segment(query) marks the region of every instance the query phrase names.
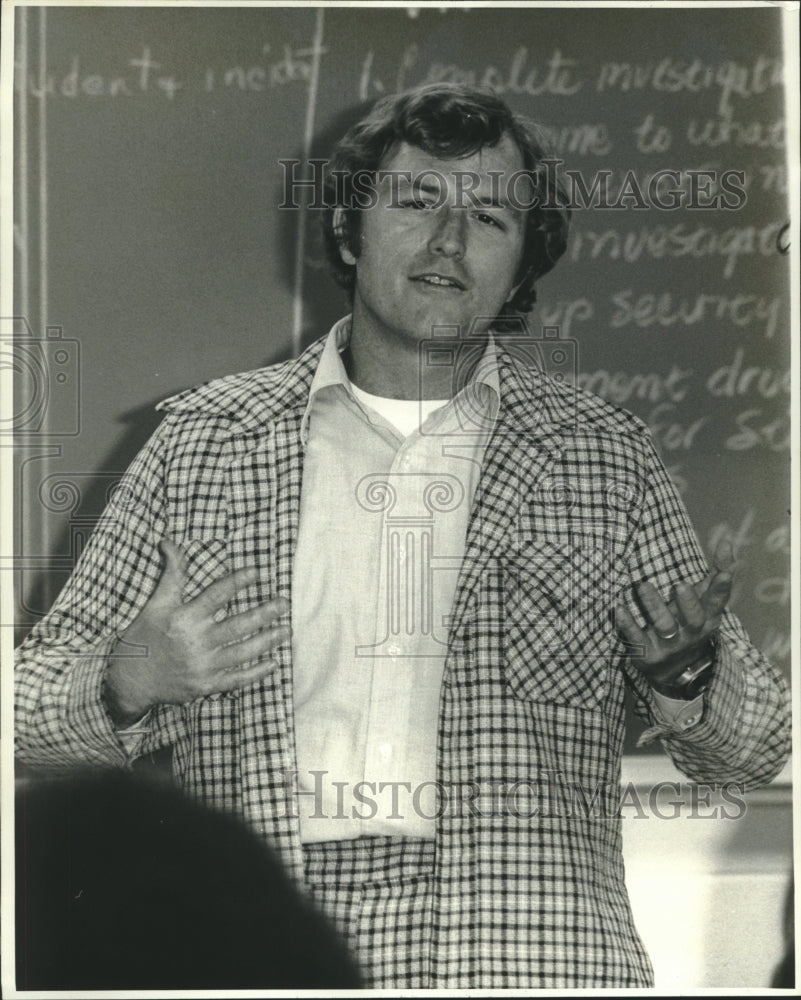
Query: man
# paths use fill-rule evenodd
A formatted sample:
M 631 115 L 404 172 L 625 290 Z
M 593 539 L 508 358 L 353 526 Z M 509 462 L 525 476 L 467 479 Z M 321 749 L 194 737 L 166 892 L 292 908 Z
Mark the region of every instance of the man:
M 685 514 L 640 421 L 521 362 L 527 341 L 502 335 L 533 302 L 535 281 L 552 267 L 566 246 L 568 214 L 536 133 L 492 95 L 435 85 L 385 99 L 341 141 L 331 165 L 326 232 L 338 278 L 352 295 L 352 313 L 297 361 L 202 386 L 166 402 L 167 419 L 132 467 L 63 594 L 23 647 L 18 670 L 18 752 L 32 762 L 117 764 L 169 744 L 177 780 L 210 805 L 240 813 L 270 843 L 351 941 L 371 987 L 647 987 L 651 968 L 633 926 L 623 879 L 619 822 L 610 806 L 620 779 L 624 688 L 634 691 L 639 712 L 682 770 L 695 780 L 757 784 L 774 776 L 788 754 L 786 692 L 726 607 L 732 580 L 733 555 L 723 546 L 709 575 Z

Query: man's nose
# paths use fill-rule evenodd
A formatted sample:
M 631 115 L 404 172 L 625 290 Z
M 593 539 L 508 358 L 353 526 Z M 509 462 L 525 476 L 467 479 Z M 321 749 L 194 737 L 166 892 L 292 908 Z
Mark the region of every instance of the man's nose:
M 429 248 L 431 252 L 450 257 L 461 259 L 464 255 L 466 247 L 465 217 L 466 213 L 458 211 L 448 205 L 444 205 L 435 213 L 436 219 L 433 231 L 429 241 Z

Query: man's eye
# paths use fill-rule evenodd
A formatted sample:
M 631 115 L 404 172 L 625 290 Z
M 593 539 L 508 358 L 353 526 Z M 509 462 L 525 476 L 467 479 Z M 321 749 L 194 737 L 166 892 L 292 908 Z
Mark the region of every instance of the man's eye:
M 499 219 L 488 213 L 480 212 L 475 215 L 477 220 L 483 224 L 489 225 L 501 229 L 505 228 Z
M 410 198 L 402 202 L 402 207 L 424 210 L 433 208 L 434 204 L 421 199 Z

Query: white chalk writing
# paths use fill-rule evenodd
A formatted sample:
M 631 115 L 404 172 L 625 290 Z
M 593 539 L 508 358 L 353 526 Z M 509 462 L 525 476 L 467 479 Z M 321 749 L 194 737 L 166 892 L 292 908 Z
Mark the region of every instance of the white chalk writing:
M 791 389 L 791 372 L 789 368 L 779 369 L 763 365 L 750 365 L 744 367 L 745 349 L 739 346 L 735 351 L 731 362 L 723 365 L 710 374 L 706 384 L 707 391 L 713 396 L 730 398 L 754 393 L 765 399 L 771 399 L 780 394 L 790 395 Z
M 791 444 L 791 420 L 789 411 L 777 418 L 760 407 L 755 407 L 744 411 L 736 416 L 735 421 L 738 430 L 724 441 L 725 448 L 732 451 L 745 451 L 758 448 L 776 452 L 789 451 Z
M 615 293 L 610 297 L 614 309 L 609 322 L 614 329 L 632 326 L 639 329 L 658 328 L 668 328 L 678 324 L 686 326 L 724 321 L 736 327 L 753 327 L 758 323 L 764 323 L 763 335 L 767 338 L 772 338 L 776 331 L 785 301 L 780 295 L 769 298 L 752 294 L 722 295 L 699 294 L 693 297 L 677 296 L 670 292 L 637 294 L 630 288 Z
M 691 225 L 680 223 L 670 226 L 660 225 L 621 230 L 611 227 L 600 231 L 577 227 L 569 253 L 573 261 L 603 258 L 635 263 L 642 258 L 665 259 L 720 257 L 724 262 L 723 277 L 729 279 L 734 274 L 739 258 L 746 256 L 772 256 L 778 253 L 777 242 L 786 224 L 783 220 L 775 220 L 761 227 L 751 226 L 734 226 L 719 230 L 703 224 Z
M 565 55 L 558 49 L 554 49 L 549 58 L 543 62 L 532 63 L 527 47 L 520 47 L 515 50 L 508 63 L 502 67 L 490 64 L 481 69 L 468 68 L 452 63 L 432 62 L 426 67 L 418 66 L 419 52 L 417 45 L 412 45 L 404 51 L 395 81 L 396 89 L 402 89 L 416 84 L 440 82 L 451 82 L 490 88 L 499 94 L 512 93 L 533 96 L 551 95 L 558 96 L 571 96 L 582 88 L 582 80 L 577 75 L 577 60 Z
M 739 147 L 751 147 L 761 149 L 784 149 L 786 141 L 786 128 L 784 118 L 768 122 L 757 120 L 742 122 L 726 116 L 706 120 L 702 122 L 692 119 L 688 122 L 686 136 L 690 146 L 702 146 L 708 148 L 716 148 L 722 145 L 733 145 Z
M 156 72 L 162 68 L 162 64 L 154 60 L 149 46 L 143 46 L 142 55 L 128 60 L 128 68 L 122 75 L 108 76 L 82 70 L 79 56 L 75 55 L 66 74 L 44 73 L 24 80 L 18 72 L 15 85 L 20 89 L 26 86 L 34 97 L 53 97 L 76 98 L 83 96 L 95 98 L 120 96 L 127 97 L 151 94 L 161 94 L 172 100 L 184 85 L 171 74 L 161 74 Z
M 680 402 L 685 399 L 693 373 L 692 369 L 682 369 L 674 364 L 667 375 L 658 372 L 648 373 L 629 373 L 622 371 L 610 372 L 602 369 L 592 372 L 581 372 L 578 378 L 579 386 L 597 394 L 618 405 L 625 405 L 631 400 L 642 400 L 654 403 L 666 401 L 673 402 Z
M 784 64 L 780 58 L 761 54 L 754 57 L 750 64 L 729 60 L 718 64 L 706 63 L 697 58 L 691 61 L 667 56 L 658 61 L 642 63 L 620 62 L 606 62 L 601 65 L 596 82 L 596 91 L 601 92 L 607 91 L 628 92 L 647 89 L 665 93 L 682 94 L 712 91 L 718 93 L 718 112 L 723 116 L 731 111 L 733 98 L 747 99 L 764 93 L 770 88 L 782 88 L 784 81 Z

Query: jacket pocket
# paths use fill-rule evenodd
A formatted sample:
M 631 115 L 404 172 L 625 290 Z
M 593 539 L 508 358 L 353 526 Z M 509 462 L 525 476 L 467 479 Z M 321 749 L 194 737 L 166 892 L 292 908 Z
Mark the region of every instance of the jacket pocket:
M 610 667 L 617 650 L 613 616 L 615 587 L 614 558 L 609 549 L 593 539 L 565 546 L 525 539 L 504 566 L 505 632 L 505 671 L 508 684 L 519 698 L 587 708 L 598 708 L 607 694 Z

